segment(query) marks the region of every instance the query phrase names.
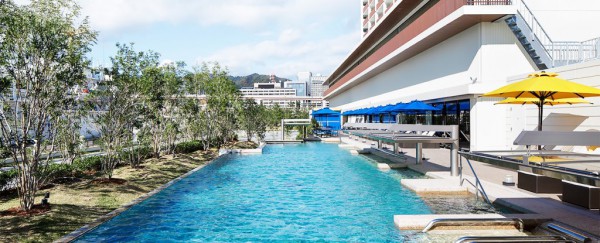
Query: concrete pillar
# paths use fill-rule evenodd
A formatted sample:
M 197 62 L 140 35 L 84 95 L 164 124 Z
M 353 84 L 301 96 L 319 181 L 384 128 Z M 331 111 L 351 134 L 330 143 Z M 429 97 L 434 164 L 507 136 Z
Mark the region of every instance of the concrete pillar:
M 394 143 L 393 148 L 393 150 L 394 154 L 398 154 L 399 143 L 398 145 L 398 143 Z
M 281 139 L 282 141 L 285 140 L 284 137 L 284 120 L 281 120 Z
M 451 176 L 458 176 L 459 174 L 458 162 L 459 136 L 459 130 L 458 125 L 453 125 L 452 127 L 451 138 L 454 140 L 451 146 L 450 163 L 450 170 Z
M 378 140 L 377 143 L 377 147 L 378 149 L 382 149 L 382 146 L 383 144 L 381 140 Z
M 303 126 L 303 138 L 306 139 L 307 137 L 307 133 L 306 135 L 307 131 L 307 127 L 305 126 Z
M 422 162 L 423 155 L 422 152 L 422 143 L 417 143 L 416 146 L 416 156 L 415 154 L 416 160 L 416 164 L 418 164 Z

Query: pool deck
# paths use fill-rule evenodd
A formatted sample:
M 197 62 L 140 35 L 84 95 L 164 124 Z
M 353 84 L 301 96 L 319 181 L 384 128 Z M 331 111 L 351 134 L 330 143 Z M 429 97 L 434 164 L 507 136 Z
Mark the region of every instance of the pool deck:
M 520 189 L 515 186 L 503 186 L 502 182 L 506 175 L 512 175 L 514 181 L 518 183 L 517 171 L 498 167 L 488 164 L 475 161 L 471 161 L 474 168 L 482 183 L 483 187 L 491 201 L 520 211 L 529 213 L 521 216 L 530 219 L 553 219 L 600 236 L 600 213 L 596 210 L 590 210 L 563 202 L 559 198 L 560 194 L 537 194 Z M 459 177 L 451 177 L 449 171 L 449 150 L 439 148 L 423 149 L 424 158 L 430 158 L 416 165 L 415 160 L 415 149 L 405 148 L 407 158 L 406 163 L 409 168 L 422 173 L 434 179 L 403 180 L 402 184 L 418 193 L 435 193 L 446 194 L 455 191 L 460 194 L 465 190 L 475 194 L 475 188 L 465 183 L 461 186 L 465 189 L 460 189 Z M 344 137 L 342 141 L 345 147 L 351 146 L 357 149 L 371 148 L 371 141 L 356 140 Z M 463 159 L 463 176 L 473 182 L 474 178 L 466 162 Z M 397 226 L 405 225 L 406 223 L 395 220 L 406 221 L 408 219 L 403 216 L 394 218 Z M 413 228 L 423 225 L 422 220 L 415 220 Z M 424 218 L 423 215 L 414 215 L 413 218 Z M 499 215 L 506 217 L 511 217 L 515 215 Z M 442 218 L 446 215 L 436 215 Z M 410 228 L 412 226 L 402 226 Z

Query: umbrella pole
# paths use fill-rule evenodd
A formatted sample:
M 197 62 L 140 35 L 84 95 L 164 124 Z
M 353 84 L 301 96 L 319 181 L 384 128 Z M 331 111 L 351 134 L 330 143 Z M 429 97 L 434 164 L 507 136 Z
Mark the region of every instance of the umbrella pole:
M 544 101 L 542 98 L 539 106 L 538 124 L 538 131 L 542 131 L 543 119 L 543 111 Z
M 544 98 L 540 98 L 538 121 L 538 131 L 542 131 L 543 119 L 543 110 L 544 102 L 545 102 Z M 541 150 L 542 148 L 542 146 L 540 145 L 538 145 L 538 150 Z

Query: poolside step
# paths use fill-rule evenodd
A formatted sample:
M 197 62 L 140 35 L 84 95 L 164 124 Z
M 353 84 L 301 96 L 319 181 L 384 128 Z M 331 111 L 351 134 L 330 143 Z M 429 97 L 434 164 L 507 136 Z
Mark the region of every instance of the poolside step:
M 459 185 L 458 177 L 455 179 L 402 179 L 401 184 L 409 189 L 414 191 L 418 194 L 467 194 L 468 192 L 467 187 Z
M 346 144 L 342 143 L 343 144 L 339 144 L 338 147 L 342 148 L 351 149 L 356 149 L 356 146 L 350 144 Z
M 535 214 L 502 214 L 504 215 L 496 214 L 427 214 L 425 215 L 394 215 L 394 223 L 397 228 L 401 230 L 422 230 L 433 220 L 440 218 L 480 219 L 487 218 L 519 218 L 523 220 L 526 229 L 534 227 L 544 221 L 550 220 L 545 218 L 541 215 Z M 473 224 L 464 224 L 466 225 L 462 228 L 467 227 L 473 227 Z M 461 227 L 457 227 L 453 226 L 452 229 L 460 229 Z M 448 229 L 451 227 L 444 227 L 444 229 Z
M 396 169 L 407 168 L 407 166 L 406 164 L 398 163 L 377 163 L 377 164 L 378 169 L 387 170 L 392 169 Z

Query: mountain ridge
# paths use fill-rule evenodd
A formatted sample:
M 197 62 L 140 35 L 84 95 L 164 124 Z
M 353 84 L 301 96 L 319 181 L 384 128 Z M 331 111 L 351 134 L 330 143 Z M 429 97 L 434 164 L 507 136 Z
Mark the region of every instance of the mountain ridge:
M 243 76 L 230 76 L 230 78 L 235 84 L 238 88 L 247 87 L 253 87 L 255 82 L 256 83 L 266 83 L 270 82 L 270 75 L 260 74 L 256 73 L 254 73 L 249 75 Z M 275 76 L 275 81 L 279 83 L 287 81 L 291 81 L 288 79 Z

